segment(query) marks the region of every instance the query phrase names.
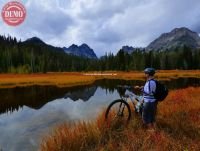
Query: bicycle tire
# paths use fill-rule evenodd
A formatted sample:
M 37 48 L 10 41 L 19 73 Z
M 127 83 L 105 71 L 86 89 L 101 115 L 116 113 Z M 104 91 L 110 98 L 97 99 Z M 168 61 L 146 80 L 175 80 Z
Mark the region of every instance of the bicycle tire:
M 128 123 L 131 118 L 131 112 L 130 105 L 125 101 L 121 99 L 116 99 L 118 100 L 115 100 L 109 104 L 109 105 L 106 110 L 105 116 L 105 120 L 107 121 L 109 116 L 110 113 L 111 115 L 111 110 L 114 106 L 115 105 L 118 103 L 121 103 L 122 106 L 122 103 L 125 109 L 126 107 L 127 117 L 125 117 L 125 122 Z M 123 111 L 124 113 L 124 110 Z

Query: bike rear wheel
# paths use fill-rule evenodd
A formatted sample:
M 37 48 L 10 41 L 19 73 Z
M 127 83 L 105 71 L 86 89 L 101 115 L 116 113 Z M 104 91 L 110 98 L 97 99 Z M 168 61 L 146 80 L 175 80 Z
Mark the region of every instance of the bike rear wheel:
M 121 99 L 117 99 L 119 100 L 114 100 L 108 107 L 105 114 L 105 118 L 106 122 L 110 125 L 117 124 L 117 125 L 122 124 L 127 124 L 129 121 L 131 117 L 131 110 L 129 104 L 125 101 Z

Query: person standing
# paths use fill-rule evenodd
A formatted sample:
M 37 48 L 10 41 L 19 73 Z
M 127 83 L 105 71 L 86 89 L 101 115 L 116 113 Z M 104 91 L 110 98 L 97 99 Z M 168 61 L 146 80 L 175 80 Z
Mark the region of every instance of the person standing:
M 157 107 L 157 102 L 155 97 L 154 96 L 156 89 L 156 83 L 154 79 L 155 69 L 153 68 L 146 68 L 144 71 L 146 79 L 146 83 L 145 83 L 144 87 L 135 86 L 136 90 L 138 88 L 142 89 L 144 101 L 143 99 L 143 102 L 142 117 L 144 125 L 149 129 L 151 130 L 155 130 L 155 119 Z

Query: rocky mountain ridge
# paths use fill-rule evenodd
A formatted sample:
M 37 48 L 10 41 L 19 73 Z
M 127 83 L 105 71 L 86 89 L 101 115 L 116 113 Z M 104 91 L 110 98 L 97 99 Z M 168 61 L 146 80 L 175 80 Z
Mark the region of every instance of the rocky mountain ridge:
M 167 50 L 172 49 L 178 47 L 187 46 L 194 49 L 199 48 L 200 48 L 200 39 L 199 34 L 185 27 L 180 27 L 182 28 L 176 28 L 172 30 L 172 31 L 168 33 L 164 33 L 156 39 L 149 44 L 146 48 L 147 51 L 152 50 Z

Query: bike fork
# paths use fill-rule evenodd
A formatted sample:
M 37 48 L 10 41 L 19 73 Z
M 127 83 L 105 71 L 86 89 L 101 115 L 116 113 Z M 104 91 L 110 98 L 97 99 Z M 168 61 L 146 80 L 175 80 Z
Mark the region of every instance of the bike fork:
M 121 102 L 120 101 L 119 109 L 117 115 L 119 116 L 123 116 L 124 108 L 125 108 L 125 104 L 124 104 Z M 123 106 L 121 105 L 123 104 Z

